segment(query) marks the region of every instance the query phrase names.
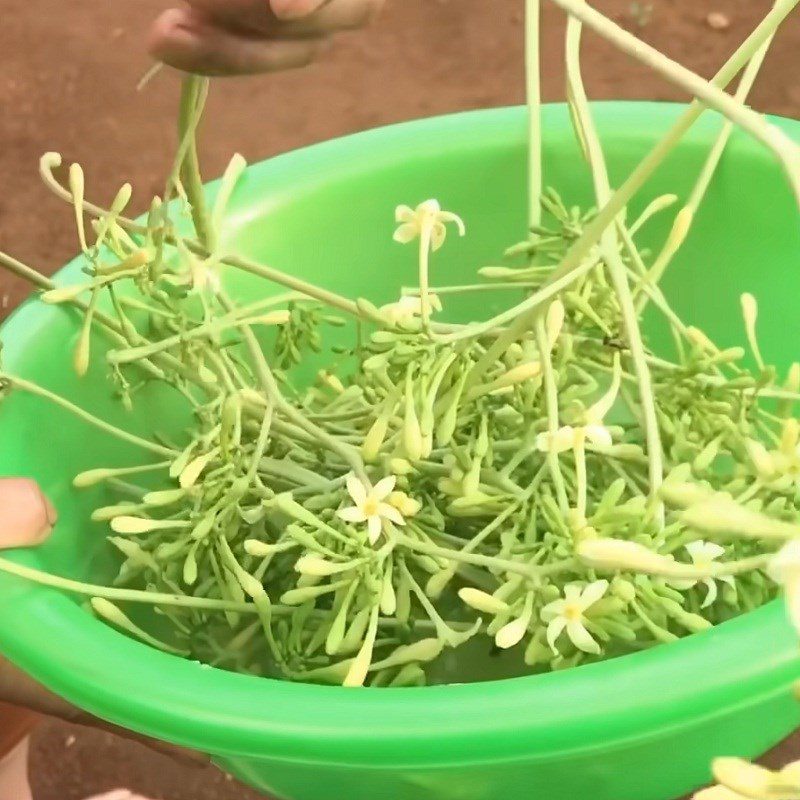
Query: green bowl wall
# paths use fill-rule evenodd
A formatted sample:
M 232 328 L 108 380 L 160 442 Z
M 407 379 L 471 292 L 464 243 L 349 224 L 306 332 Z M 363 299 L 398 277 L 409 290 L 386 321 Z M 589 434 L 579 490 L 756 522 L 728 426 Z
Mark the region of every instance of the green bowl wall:
M 779 602 L 667 647 L 561 673 L 476 684 L 401 690 L 357 690 L 289 684 L 227 673 L 153 651 L 94 620 L 73 597 L 0 576 L 0 649 L 48 686 L 97 715 L 147 734 L 210 752 L 223 767 L 262 790 L 292 800 L 667 800 L 707 781 L 709 759 L 716 754 L 757 755 L 785 736 L 800 720 L 788 686 L 800 674 L 795 640 Z M 231 248 L 349 295 L 363 295 L 378 303 L 395 299 L 400 285 L 415 280 L 413 251 L 391 242 L 394 205 L 435 197 L 466 220 L 468 237 L 452 236 L 433 262 L 434 283 L 472 281 L 477 266 L 496 262 L 504 247 L 525 235 L 525 115 L 522 109 L 498 109 L 405 124 L 311 147 L 251 167 L 233 199 L 228 226 Z M 800 225 L 780 169 L 769 154 L 741 134 L 733 138 L 688 242 L 664 282 L 678 312 L 726 345 L 742 341 L 738 295 L 751 290 L 767 310 L 759 324 L 766 357 L 783 367 L 796 358 L 800 318 L 795 309 L 800 283 Z M 37 551 L 13 554 L 17 561 L 70 576 L 103 580 L 113 563 L 101 526 L 86 522 L 90 508 L 103 500 L 102 490 L 78 494 L 69 487 L 72 474 L 96 466 L 140 463 L 143 457 L 32 396 L 16 392 L 0 406 L 0 473 L 37 477 L 62 512 L 53 540 Z M 112 399 L 103 365 L 94 364 L 86 379 L 76 380 L 70 367 L 78 320 L 70 311 L 30 302 L 3 327 L 4 364 L 108 418 L 145 431 L 176 426 L 181 416 L 171 399 L 153 393 L 136 417 L 127 416 Z M 614 183 L 621 181 L 681 110 L 674 105 L 611 103 L 594 107 Z M 568 204 L 591 205 L 590 186 L 562 105 L 544 109 L 545 183 L 557 187 Z M 720 125 L 710 114 L 694 128 L 630 210 L 631 217 L 659 193 L 674 192 L 684 199 Z M 508 295 L 469 295 L 447 306 L 453 319 L 482 319 L 508 302 Z M 273 288 L 242 274 L 225 276 L 237 296 L 263 294 Z M 655 244 L 663 239 L 666 224 L 658 220 L 645 229 Z M 791 135 L 800 140 L 800 123 L 776 120 Z M 78 265 L 73 262 L 57 281 L 76 281 Z

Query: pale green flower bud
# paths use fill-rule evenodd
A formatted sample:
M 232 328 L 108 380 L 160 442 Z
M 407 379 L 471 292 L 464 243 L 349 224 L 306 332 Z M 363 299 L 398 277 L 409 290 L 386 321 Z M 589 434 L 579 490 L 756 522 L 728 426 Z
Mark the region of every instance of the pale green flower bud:
M 399 687 L 425 686 L 426 682 L 426 677 L 425 673 L 419 665 L 415 664 L 408 664 L 401 669 L 395 677 L 389 684 L 390 687 L 398 688 Z
M 362 453 L 364 460 L 369 463 L 373 462 L 377 459 L 385 439 L 388 427 L 388 416 L 381 414 L 375 421 L 371 427 L 364 440 L 362 447 Z
M 686 525 L 701 531 L 714 534 L 734 534 L 750 538 L 771 538 L 788 539 L 800 536 L 800 526 L 771 518 L 763 514 L 744 507 L 728 496 L 720 493 L 709 498 L 686 509 L 681 516 L 682 520 Z
M 466 587 L 459 590 L 458 594 L 461 600 L 467 605 L 479 611 L 490 614 L 494 616 L 503 613 L 507 613 L 510 609 L 507 603 L 481 590 L 469 587 Z
M 633 584 L 629 581 L 619 577 L 615 577 L 611 583 L 611 592 L 619 599 L 626 603 L 632 602 L 636 597 L 636 590 Z
M 93 610 L 96 614 L 117 627 L 126 631 L 137 638 L 154 647 L 166 652 L 178 655 L 187 655 L 186 651 L 175 648 L 151 636 L 136 625 L 113 603 L 103 598 L 93 597 L 90 602 Z
M 160 507 L 170 505 L 180 501 L 187 496 L 187 492 L 182 489 L 175 489 L 173 490 L 167 490 L 150 492 L 144 495 L 143 501 L 146 505 L 154 507 Z
M 552 659 L 553 654 L 549 646 L 535 637 L 533 637 L 526 648 L 524 656 L 525 665 L 532 666 L 548 662 Z
M 628 571 L 679 578 L 693 578 L 698 576 L 698 570 L 694 566 L 679 563 L 669 556 L 665 556 L 652 551 L 636 542 L 609 538 L 586 539 L 577 545 L 576 554 L 584 563 L 595 569 L 606 571 Z
M 454 578 L 455 571 L 451 568 L 444 570 L 436 573 L 429 579 L 426 585 L 425 591 L 428 597 L 435 600 L 439 598 L 449 582 Z
M 720 446 L 720 440 L 716 439 L 706 446 L 695 458 L 692 464 L 693 470 L 699 473 L 706 471 L 711 465 L 718 455 Z
M 73 480 L 73 486 L 76 488 L 85 488 L 93 486 L 115 476 L 117 472 L 111 469 L 96 469 L 83 472 L 77 475 Z
M 183 571 L 183 579 L 186 584 L 190 586 L 194 585 L 198 576 L 198 568 L 196 556 L 196 547 L 191 547 L 184 562 Z
M 354 568 L 356 562 L 351 561 L 343 563 L 337 563 L 328 561 L 315 555 L 304 555 L 295 564 L 295 569 L 299 574 L 320 577 L 324 577 L 344 572 Z
M 372 669 L 386 669 L 412 663 L 427 663 L 436 659 L 441 653 L 444 647 L 444 642 L 435 638 L 427 638 L 409 645 L 403 645 L 399 647 L 391 654 L 384 659 L 374 664 Z
M 392 579 L 392 574 L 389 570 L 384 580 L 382 587 L 380 602 L 381 611 L 384 615 L 392 617 L 395 613 L 397 608 L 397 598 Z
M 668 506 L 682 508 L 687 508 L 691 506 L 702 502 L 711 496 L 711 492 L 708 488 L 688 483 L 681 483 L 670 481 L 666 481 L 662 486 L 659 493 L 661 497 Z
M 498 648 L 503 649 L 509 649 L 517 645 L 523 638 L 527 630 L 528 620 L 521 618 L 509 623 L 502 627 L 497 633 L 495 637 L 495 642 Z

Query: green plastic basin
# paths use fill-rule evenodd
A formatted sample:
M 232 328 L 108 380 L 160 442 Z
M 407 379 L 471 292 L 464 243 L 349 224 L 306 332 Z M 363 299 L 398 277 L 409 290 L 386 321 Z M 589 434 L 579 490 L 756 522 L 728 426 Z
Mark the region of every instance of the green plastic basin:
M 0 650 L 44 683 L 88 711 L 140 732 L 209 752 L 221 766 L 259 789 L 290 800 L 669 800 L 709 780 L 709 761 L 715 754 L 757 756 L 786 735 L 800 720 L 789 686 L 800 673 L 797 643 L 778 602 L 677 643 L 567 672 L 480 683 L 412 689 L 357 690 L 293 684 L 231 674 L 157 652 L 96 621 L 70 596 L 0 576 Z M 414 277 L 413 253 L 391 242 L 394 206 L 434 197 L 466 219 L 468 237 L 451 239 L 434 261 L 435 282 L 464 282 L 482 264 L 495 262 L 503 248 L 525 236 L 525 115 L 522 109 L 498 109 L 403 124 L 311 147 L 251 167 L 235 196 L 229 219 L 230 243 L 245 253 L 345 293 L 387 303 Z M 748 138 L 736 135 L 685 248 L 666 279 L 666 289 L 678 311 L 727 345 L 741 341 L 737 295 L 751 290 L 769 311 L 760 322 L 764 355 L 783 367 L 796 358 L 800 331 L 800 231 L 789 191 L 773 158 Z M 62 512 L 53 541 L 35 552 L 14 553 L 18 561 L 70 576 L 102 580 L 112 563 L 103 526 L 87 523 L 89 509 L 104 500 L 101 490 L 80 494 L 69 488 L 72 474 L 91 467 L 140 463 L 141 456 L 35 398 L 17 392 L 0 406 L 0 473 L 37 477 Z M 126 415 L 112 400 L 103 365 L 94 365 L 85 380 L 75 378 L 69 365 L 78 327 L 72 312 L 31 302 L 15 313 L 2 330 L 5 365 L 118 422 Z M 678 115 L 679 106 L 614 103 L 594 107 L 614 181 L 619 182 Z M 571 203 L 591 205 L 590 187 L 563 106 L 549 106 L 544 112 L 545 179 Z M 658 194 L 672 191 L 685 198 L 720 123 L 710 115 L 699 123 L 650 183 L 632 215 Z M 174 410 L 154 394 L 127 423 L 146 431 L 175 424 Z M 451 309 L 455 317 L 481 319 L 508 301 L 508 296 L 468 296 Z M 239 295 L 266 290 L 247 277 L 229 276 Z M 653 222 L 646 230 L 656 243 L 664 235 L 666 222 Z M 776 120 L 791 135 L 800 140 L 800 123 Z M 72 264 L 57 280 L 75 281 L 78 265 Z

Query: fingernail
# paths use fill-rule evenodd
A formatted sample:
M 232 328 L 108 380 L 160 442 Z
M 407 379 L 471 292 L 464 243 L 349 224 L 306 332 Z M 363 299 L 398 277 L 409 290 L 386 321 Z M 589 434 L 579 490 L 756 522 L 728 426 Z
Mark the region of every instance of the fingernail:
M 40 544 L 49 536 L 57 519 L 57 511 L 44 495 L 36 482 L 30 479 L 20 478 L 0 479 L 0 548 L 27 547 Z
M 41 502 L 44 508 L 47 524 L 50 530 L 55 526 L 58 516 L 56 509 L 47 497 L 42 491 L 38 484 L 34 484 L 38 493 Z

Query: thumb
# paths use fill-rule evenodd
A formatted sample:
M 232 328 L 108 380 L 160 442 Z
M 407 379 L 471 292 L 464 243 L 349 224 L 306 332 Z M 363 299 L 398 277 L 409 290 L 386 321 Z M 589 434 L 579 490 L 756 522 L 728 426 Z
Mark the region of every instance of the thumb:
M 56 511 L 44 495 L 36 482 L 26 478 L 0 478 L 0 550 L 5 548 L 35 546 L 43 542 L 51 532 L 57 518 Z
M 278 19 L 287 20 L 293 20 L 302 18 L 313 13 L 326 4 L 330 0 L 268 0 L 272 11 Z

